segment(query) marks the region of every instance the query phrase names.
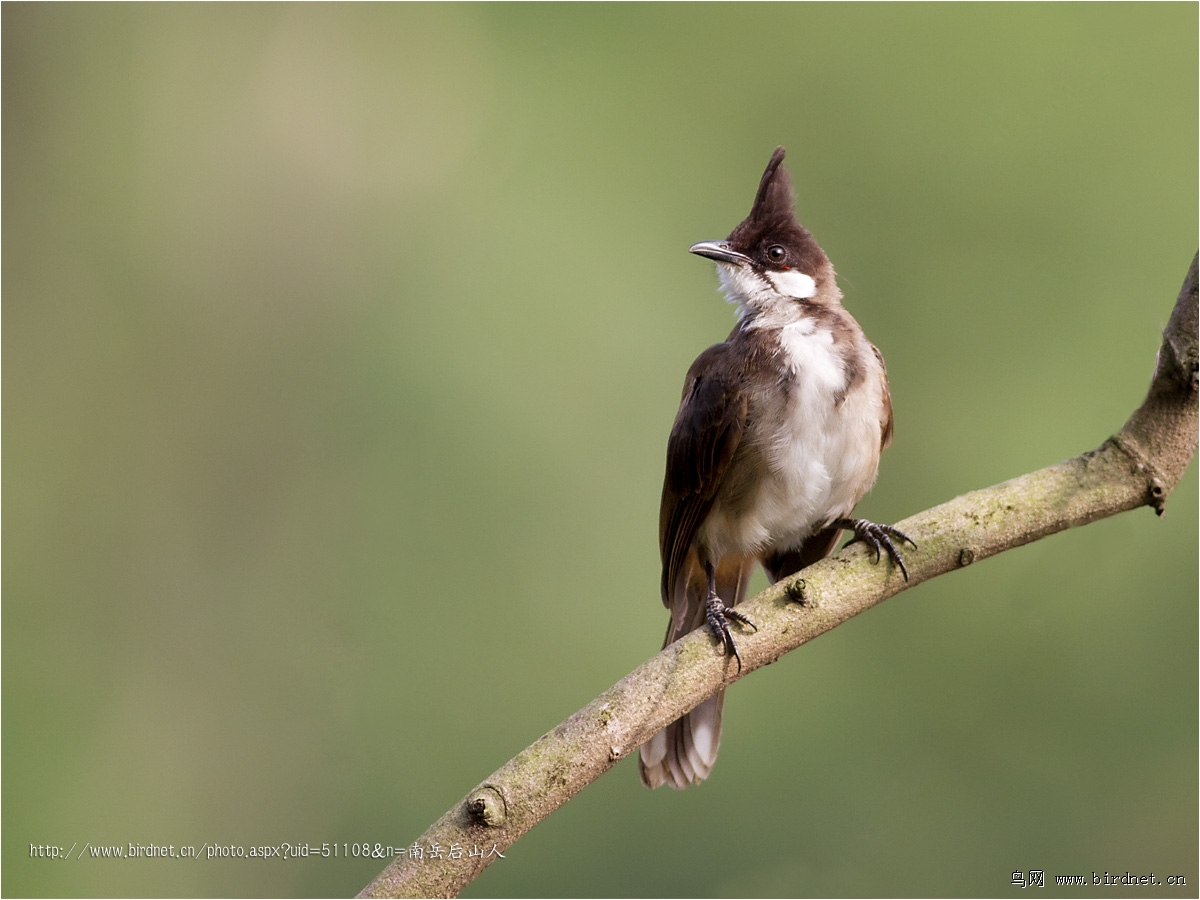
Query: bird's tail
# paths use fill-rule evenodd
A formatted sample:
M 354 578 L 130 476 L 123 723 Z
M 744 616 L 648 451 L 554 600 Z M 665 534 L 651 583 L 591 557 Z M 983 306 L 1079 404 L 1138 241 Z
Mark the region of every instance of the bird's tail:
M 642 782 L 653 789 L 666 783 L 676 789 L 683 789 L 708 777 L 715 762 L 720 743 L 722 712 L 725 693 L 722 689 L 655 735 L 640 748 L 639 770 Z M 664 647 L 697 628 L 704 626 L 707 597 L 707 579 L 694 554 L 690 556 L 671 604 L 672 616 L 664 643 Z M 716 592 L 727 606 L 733 606 L 745 599 L 754 559 L 724 559 L 716 572 Z

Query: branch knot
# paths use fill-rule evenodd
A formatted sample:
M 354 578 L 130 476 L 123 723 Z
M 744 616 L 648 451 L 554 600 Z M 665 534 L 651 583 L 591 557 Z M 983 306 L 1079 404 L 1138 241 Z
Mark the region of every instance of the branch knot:
M 1122 432 L 1111 437 L 1108 442 L 1117 448 L 1131 461 L 1133 470 L 1141 475 L 1146 484 L 1147 504 L 1152 507 L 1159 516 L 1163 515 L 1168 492 L 1160 472 L 1132 435 Z
M 498 827 L 504 823 L 506 816 L 506 804 L 502 794 L 494 787 L 490 785 L 485 785 L 475 791 L 467 798 L 466 806 L 472 820 L 489 827 Z

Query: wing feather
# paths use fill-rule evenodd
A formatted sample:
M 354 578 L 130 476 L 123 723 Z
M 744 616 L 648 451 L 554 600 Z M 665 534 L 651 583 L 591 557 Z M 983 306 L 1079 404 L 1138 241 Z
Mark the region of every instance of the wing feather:
M 722 481 L 736 452 L 745 428 L 748 400 L 738 369 L 732 362 L 728 342 L 712 346 L 697 358 L 688 373 L 681 403 L 668 441 L 666 470 L 660 512 L 660 542 L 663 603 L 669 608 L 674 589 L 696 534 L 710 511 Z
M 893 413 L 889 387 L 884 360 L 880 350 L 872 343 L 871 348 L 879 362 L 883 401 L 881 415 L 881 451 L 889 446 L 892 440 L 893 432 Z

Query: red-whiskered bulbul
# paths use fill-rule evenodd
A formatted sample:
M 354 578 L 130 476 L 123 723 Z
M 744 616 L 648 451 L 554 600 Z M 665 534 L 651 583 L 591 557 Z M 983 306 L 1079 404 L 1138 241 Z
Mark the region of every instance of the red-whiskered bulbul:
M 749 216 L 723 241 L 702 241 L 689 251 L 715 261 L 724 295 L 737 307 L 737 323 L 727 339 L 700 354 L 687 373 L 681 403 L 670 434 L 660 513 L 661 591 L 671 615 L 664 646 L 707 624 L 728 655 L 742 663 L 729 623 L 753 624 L 733 607 L 744 599 L 753 565 L 760 562 L 773 583 L 828 555 L 843 528 L 890 556 L 907 580 L 905 565 L 892 539 L 912 541 L 896 528 L 850 517 L 855 505 L 874 483 L 882 451 L 890 443 L 894 423 L 883 358 L 842 304 L 833 266 L 810 232 L 799 223 L 793 211 L 791 186 L 781 146 L 774 152 L 763 175 Z M 684 788 L 709 776 L 719 748 L 723 689 L 646 742 L 640 749 L 640 774 L 645 785 Z

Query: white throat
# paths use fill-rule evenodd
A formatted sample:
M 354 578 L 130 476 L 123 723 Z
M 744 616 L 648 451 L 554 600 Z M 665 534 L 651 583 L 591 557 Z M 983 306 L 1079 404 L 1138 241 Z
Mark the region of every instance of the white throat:
M 742 320 L 749 316 L 775 318 L 783 311 L 780 307 L 785 304 L 790 306 L 790 301 L 812 298 L 817 292 L 817 284 L 811 276 L 796 270 L 758 272 L 748 266 L 717 262 L 717 269 L 722 289 L 728 301 L 738 306 L 738 319 Z M 793 317 L 784 315 L 789 320 Z

